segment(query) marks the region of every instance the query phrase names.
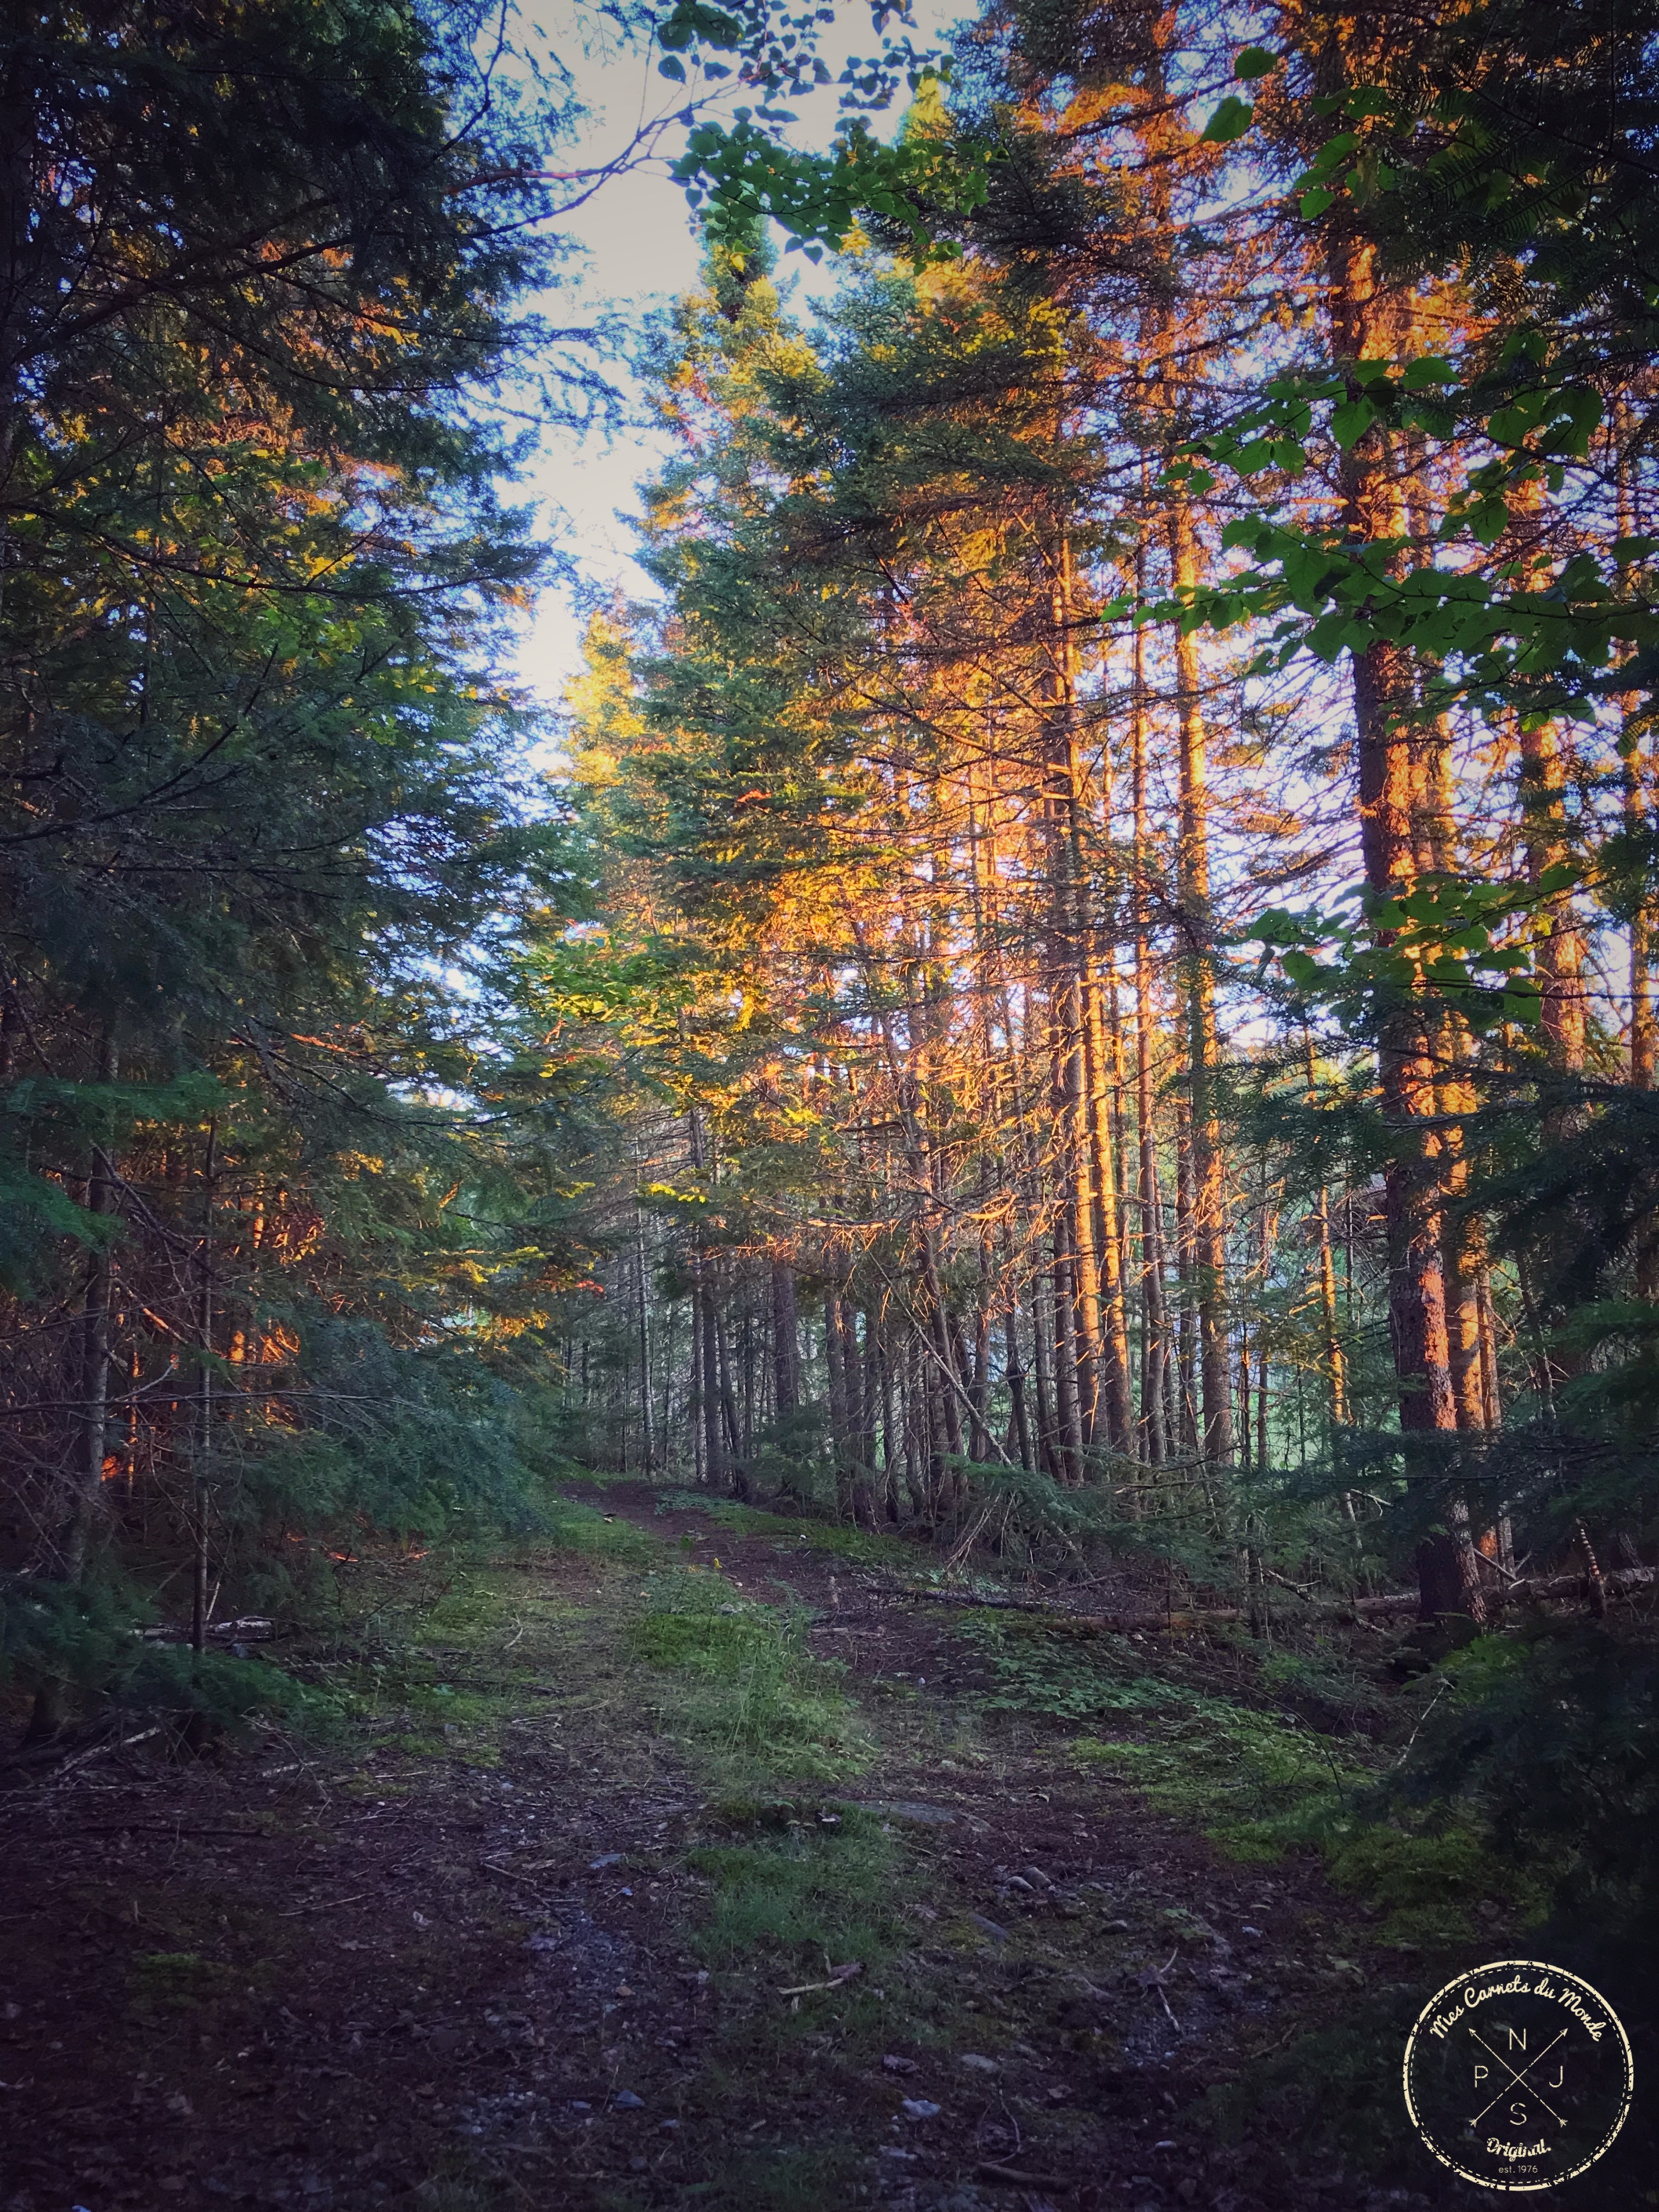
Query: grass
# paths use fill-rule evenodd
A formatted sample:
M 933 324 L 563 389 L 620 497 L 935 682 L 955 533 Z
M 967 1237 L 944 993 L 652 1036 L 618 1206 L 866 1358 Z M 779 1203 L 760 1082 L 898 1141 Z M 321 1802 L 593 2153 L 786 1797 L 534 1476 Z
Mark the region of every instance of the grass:
M 374 1788 L 396 1787 L 384 1769 L 398 1758 L 486 1769 L 500 1765 L 500 1735 L 563 1655 L 562 1638 L 585 1618 L 583 1607 L 541 1588 L 550 1554 L 587 1560 L 601 1577 L 632 1576 L 663 1558 L 659 1541 L 593 1506 L 555 1497 L 547 1500 L 534 1537 L 449 1544 L 424 1559 L 372 1553 L 343 1565 L 337 1577 L 335 1618 L 301 1643 L 288 1662 L 302 1680 L 301 1734 L 338 1741 L 367 1723 L 397 1724 L 373 1741 L 383 1761 Z
M 915 1571 L 924 1561 L 916 1547 L 900 1538 L 803 1515 L 777 1514 L 696 1491 L 678 1489 L 658 1495 L 657 1513 L 697 1511 L 736 1535 L 772 1538 L 783 1546 L 805 1547 L 842 1558 L 851 1564 Z
M 842 1670 L 812 1657 L 805 1648 L 805 1617 L 736 1600 L 726 1583 L 693 1571 L 653 1575 L 647 1583 L 647 1609 L 630 1627 L 631 1648 L 651 1668 L 690 1678 L 672 1702 L 672 1722 L 716 1760 L 727 1787 L 741 1787 L 745 1779 L 768 1779 L 775 1772 L 824 1781 L 860 1771 L 873 1754 L 843 1686 Z
M 876 1819 L 849 1807 L 826 1826 L 810 1813 L 777 1834 L 692 1851 L 687 1863 L 714 1885 L 713 1909 L 694 1939 L 696 1949 L 711 1965 L 729 1966 L 763 1953 L 799 1967 L 806 1980 L 853 1959 L 867 1972 L 889 1956 L 901 1933 L 894 1903 L 901 1869 L 898 1849 Z

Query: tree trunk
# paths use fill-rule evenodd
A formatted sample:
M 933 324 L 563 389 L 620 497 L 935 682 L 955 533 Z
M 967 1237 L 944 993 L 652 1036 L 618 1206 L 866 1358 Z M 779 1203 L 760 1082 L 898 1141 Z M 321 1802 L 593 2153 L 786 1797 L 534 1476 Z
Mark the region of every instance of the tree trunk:
M 52 1579 L 74 1586 L 82 1579 L 100 1510 L 107 1441 L 112 1264 L 108 1245 L 96 1243 L 90 1253 L 75 1339 L 80 1403 L 64 1509 L 58 1540 L 46 1566 Z M 52 1680 L 38 1686 L 26 1739 L 33 1743 L 48 1740 L 61 1732 L 69 1719 L 66 1685 Z M 87 1212 L 100 1223 L 116 1213 L 119 1182 L 109 1155 L 102 1146 L 93 1146 L 87 1180 Z M 118 1074 L 118 1049 L 106 1036 L 100 1056 L 100 1079 L 112 1084 Z
M 1539 951 L 1537 971 L 1543 1000 L 1541 1029 L 1553 1063 L 1564 1073 L 1576 1073 L 1583 1068 L 1586 1029 L 1583 980 L 1584 943 L 1582 927 L 1569 895 L 1559 892 L 1551 902 L 1549 933 Z M 1517 734 L 1524 851 L 1528 878 L 1535 883 L 1570 857 L 1565 802 L 1566 765 L 1560 740 L 1553 726 L 1530 727 L 1523 716 Z
M 1176 1369 L 1177 1430 L 1182 1454 L 1196 1456 L 1200 1450 L 1198 1401 L 1198 1329 L 1193 1254 L 1193 1185 L 1190 1103 L 1188 1099 L 1176 1100 L 1176 1263 L 1180 1293 Z
M 642 1215 L 636 1199 L 634 1208 L 635 1255 L 638 1301 L 637 1319 L 641 1376 L 641 1446 L 643 1471 L 649 1475 L 656 1465 L 653 1399 L 649 1280 Z
M 778 1428 L 785 1430 L 799 1409 L 800 1370 L 795 1277 L 793 1267 L 784 1261 L 774 1261 L 771 1269 L 771 1289 L 775 1410 Z
M 1436 1066 L 1424 1014 L 1408 1002 L 1384 1014 L 1377 1051 L 1382 1113 L 1393 1140 L 1383 1192 L 1390 1267 L 1389 1313 L 1402 1431 L 1409 1434 L 1455 1430 L 1441 1227 L 1441 1151 L 1434 1133 Z M 1414 690 L 1408 661 L 1401 647 L 1382 640 L 1352 659 L 1362 854 L 1368 888 L 1377 898 L 1399 896 L 1414 880 L 1418 813 L 1413 731 Z M 1333 350 L 1340 367 L 1389 349 L 1374 248 L 1348 227 L 1334 231 L 1330 260 Z M 1373 428 L 1344 457 L 1340 483 L 1348 533 L 1356 543 L 1399 542 L 1405 526 L 1400 485 L 1384 433 Z M 1455 1610 L 1485 1618 L 1466 1505 L 1455 1498 L 1448 1504 L 1446 1534 L 1429 1536 L 1418 1549 L 1422 1615 Z
M 1180 792 L 1177 897 L 1188 1037 L 1188 1089 L 1191 1103 L 1192 1249 L 1199 1327 L 1206 1455 L 1218 1465 L 1231 1463 L 1234 1452 L 1225 1328 L 1224 1164 L 1214 1094 L 1219 1054 L 1215 1018 L 1209 894 L 1206 748 L 1195 639 L 1177 628 L 1174 643 L 1177 686 Z M 1172 580 L 1178 594 L 1191 591 L 1198 582 L 1198 544 L 1188 506 L 1176 495 L 1170 508 L 1168 534 Z

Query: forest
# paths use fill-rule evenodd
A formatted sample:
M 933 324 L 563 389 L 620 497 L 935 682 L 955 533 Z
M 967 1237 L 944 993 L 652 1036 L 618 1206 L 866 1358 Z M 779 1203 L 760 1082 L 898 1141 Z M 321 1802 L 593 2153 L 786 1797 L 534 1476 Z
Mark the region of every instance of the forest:
M 67 1780 L 252 1818 L 249 1760 L 343 1758 L 352 1728 L 415 1712 L 411 1760 L 447 1745 L 442 1664 L 477 1631 L 489 1694 L 554 1697 L 567 1649 L 448 1613 L 502 1560 L 559 1558 L 629 1665 L 675 1700 L 726 1698 L 683 1788 L 759 1805 L 839 1803 L 835 1780 L 866 1771 L 834 1716 L 872 1670 L 956 1686 L 992 1759 L 1055 1759 L 1063 1723 L 1079 1824 L 1133 1798 L 1168 1922 L 1209 1893 L 1198 1850 L 1233 1835 L 1240 1911 L 1298 1866 L 1396 1944 L 1389 1973 L 1338 1957 L 1317 2002 L 1283 1977 L 1262 2027 L 1325 2022 L 1261 2092 L 1307 2160 L 1071 2179 L 982 2121 L 975 2159 L 811 2180 L 702 2148 L 690 2166 L 526 2150 L 497 2115 L 462 2169 L 424 2146 L 373 2187 L 294 2179 L 251 2203 L 1474 2204 L 1499 2184 L 1397 2114 L 1399 2047 L 1448 1976 L 1523 1956 L 1608 1985 L 1634 2043 L 1639 2088 L 1659 1942 L 1659 15 L 1647 0 L 997 0 L 937 36 L 878 6 L 874 58 L 829 66 L 836 9 L 764 1 L 565 9 L 553 42 L 605 50 L 652 88 L 611 168 L 563 167 L 580 99 L 543 32 L 483 0 L 91 0 L 14 11 L 0 33 L 0 1676 L 15 1850 L 48 1865 Z M 564 317 L 571 212 L 629 165 L 669 164 L 700 242 L 701 284 L 616 339 Z M 536 440 L 630 434 L 668 453 L 637 489 L 647 593 L 581 576 L 523 486 Z M 731 1953 L 829 2008 L 876 1954 L 761 1919 Z M 514 673 L 514 644 L 541 593 L 574 594 L 584 663 L 562 697 Z M 4 2200 L 155 2203 L 61 2148 Z M 814 1820 L 890 1882 L 892 1820 L 791 1815 L 792 1865 L 827 1850 Z M 874 1812 L 916 1811 L 969 1756 L 941 1734 Z M 1649 2120 L 1577 2202 L 1651 2202 L 1638 2193 Z M 683 1861 L 728 1906 L 735 1856 L 786 1850 L 702 1836 Z M 192 1934 L 145 1967 L 144 2006 L 218 1957 Z M 613 1739 L 553 1793 L 592 1817 Z M 1088 2030 L 1112 2097 L 1139 2030 Z M 1151 1948 L 1133 1999 L 1182 2039 Z

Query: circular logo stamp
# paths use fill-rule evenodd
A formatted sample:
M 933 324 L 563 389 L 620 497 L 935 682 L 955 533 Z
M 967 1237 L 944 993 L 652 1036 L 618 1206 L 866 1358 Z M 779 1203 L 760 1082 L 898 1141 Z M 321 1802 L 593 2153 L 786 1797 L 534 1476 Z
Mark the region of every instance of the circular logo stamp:
M 1610 2148 L 1629 2112 L 1633 2084 L 1632 2054 L 1624 2027 L 1603 1997 L 1580 1977 L 1541 1961 L 1508 1960 L 1482 1965 L 1449 1982 L 1430 2000 L 1411 2031 L 1405 2051 L 1404 2081 L 1407 2112 L 1422 2141 L 1441 2163 L 1467 2180 L 1495 2191 L 1533 2191 L 1556 2186 L 1583 2172 Z

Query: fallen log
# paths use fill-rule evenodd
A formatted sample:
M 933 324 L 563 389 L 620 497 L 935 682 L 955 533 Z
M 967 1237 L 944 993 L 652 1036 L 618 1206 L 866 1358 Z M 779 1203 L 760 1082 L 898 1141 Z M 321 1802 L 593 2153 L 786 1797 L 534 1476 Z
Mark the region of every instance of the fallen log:
M 1507 1584 L 1486 1587 L 1481 1593 L 1488 1610 L 1535 1600 L 1578 1597 L 1596 1610 L 1604 1609 L 1606 1598 L 1652 1587 L 1659 1578 L 1659 1569 L 1639 1567 L 1598 1573 L 1593 1577 L 1583 1570 L 1551 1575 L 1522 1577 Z M 1401 1592 L 1348 1601 L 1340 1607 L 1339 1615 L 1368 1618 L 1419 1611 L 1420 1601 L 1416 1592 Z M 1328 1607 L 1314 1607 L 1314 1611 L 1329 1611 Z M 1596 1605 L 1598 1592 L 1603 1605 Z
M 205 1632 L 207 1638 L 212 1643 L 264 1641 L 275 1635 L 274 1623 L 270 1618 L 248 1616 L 221 1620 L 210 1624 Z M 146 1627 L 135 1632 L 143 1640 L 149 1642 L 189 1643 L 193 1632 L 189 1624 L 168 1624 Z
M 1115 1614 L 1084 1613 L 1036 1601 L 1018 1600 L 947 1590 L 903 1589 L 891 1594 L 912 1601 L 940 1602 L 954 1608 L 1003 1610 L 1041 1616 L 1078 1628 L 1099 1632 L 1127 1633 L 1191 1630 L 1242 1619 L 1239 1608 L 1224 1607 Z
M 892 1594 L 911 1601 L 939 1602 L 955 1608 L 1003 1610 L 1042 1616 L 1085 1631 L 1114 1633 L 1188 1632 L 1243 1618 L 1239 1607 L 1208 1607 L 1153 1613 L 1101 1614 L 1079 1613 L 1044 1601 L 945 1590 L 904 1589 Z M 1522 1601 L 1577 1598 L 1600 1612 L 1609 1598 L 1653 1587 L 1659 1580 L 1659 1569 L 1638 1567 L 1598 1573 L 1594 1578 L 1583 1571 L 1520 1578 L 1508 1584 L 1486 1588 L 1482 1593 L 1489 1612 Z M 1403 1591 L 1352 1599 L 1307 1601 L 1304 1617 L 1359 1622 L 1419 1613 L 1421 1600 L 1417 1591 Z

